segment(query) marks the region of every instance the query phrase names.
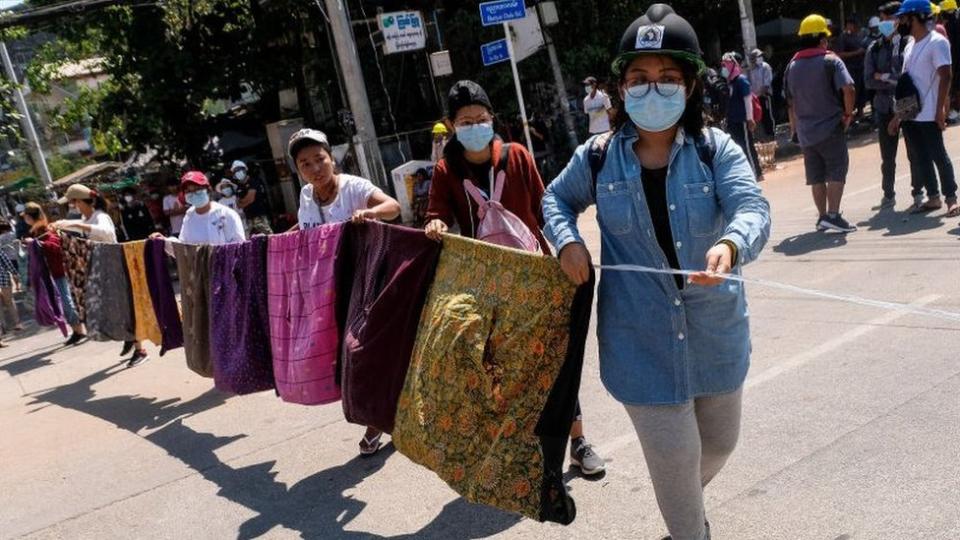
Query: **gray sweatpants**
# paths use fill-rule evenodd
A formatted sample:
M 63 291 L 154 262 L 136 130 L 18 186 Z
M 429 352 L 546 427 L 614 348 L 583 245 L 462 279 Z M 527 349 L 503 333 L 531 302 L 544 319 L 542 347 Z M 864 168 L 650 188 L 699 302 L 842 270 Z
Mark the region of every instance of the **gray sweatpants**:
M 680 405 L 625 406 L 639 437 L 660 510 L 672 540 L 710 540 L 709 532 L 706 528 L 703 489 L 721 469 L 735 448 L 739 436 L 742 388 L 731 393 L 699 398 Z

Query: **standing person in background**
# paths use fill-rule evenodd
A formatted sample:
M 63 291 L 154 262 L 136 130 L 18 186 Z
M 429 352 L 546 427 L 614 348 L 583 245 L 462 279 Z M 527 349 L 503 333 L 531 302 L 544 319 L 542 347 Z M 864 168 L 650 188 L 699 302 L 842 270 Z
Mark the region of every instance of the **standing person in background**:
M 23 214 L 26 208 L 24 204 L 20 203 L 15 206 L 16 218 L 16 222 L 14 226 L 14 230 L 16 238 L 21 241 L 25 239 L 29 233 L 30 227 L 23 218 Z
M 435 164 L 437 162 L 443 157 L 443 149 L 448 141 L 448 130 L 446 124 L 442 121 L 441 121 L 434 124 L 432 131 L 433 140 L 430 160 Z
M 522 144 L 506 144 L 494 134 L 494 118 L 493 107 L 485 90 L 473 81 L 463 80 L 453 85 L 448 96 L 448 111 L 456 129 L 455 137 L 446 146 L 444 159 L 435 166 L 427 215 L 426 235 L 438 242 L 454 223 L 458 225 L 463 236 L 475 239 L 480 221 L 478 204 L 468 195 L 465 181 L 469 180 L 486 195 L 492 192 L 495 177 L 500 170 L 506 174 L 501 201 L 504 208 L 518 217 L 537 239 L 543 251 L 549 250 L 541 229 L 544 223 L 541 203 L 544 190 L 543 183 L 532 156 Z M 597 475 L 605 471 L 605 462 L 586 441 L 580 406 L 578 402 L 576 416 L 570 431 L 570 462 L 579 467 L 585 476 Z
M 149 237 L 152 233 L 156 232 L 154 222 L 146 206 L 139 200 L 137 191 L 131 187 L 123 190 L 121 211 L 123 228 L 126 234 L 126 241 L 133 241 L 142 240 Z
M 261 180 L 250 175 L 246 163 L 238 160 L 233 162 L 230 171 L 238 187 L 238 205 L 243 211 L 250 228 L 250 234 L 263 234 L 268 235 L 273 233 L 270 221 L 270 210 L 265 185 Z
M 756 151 L 753 133 L 756 129 L 757 125 L 754 118 L 753 95 L 750 82 L 742 72 L 736 54 L 731 52 L 724 55 L 721 64 L 721 75 L 726 78 L 729 84 L 730 94 L 727 111 L 727 131 L 733 139 L 743 150 L 746 155 L 758 182 L 764 181 L 764 177 Z
M 860 25 L 856 18 L 851 17 L 846 20 L 843 33 L 836 39 L 835 50 L 836 55 L 842 60 L 855 85 L 855 107 L 857 120 L 862 116 L 864 106 L 867 101 L 863 76 L 866 47 L 864 38 L 860 32 Z
M 596 78 L 590 75 L 583 82 L 586 95 L 583 102 L 584 112 L 588 115 L 589 121 L 589 126 L 588 131 L 590 135 L 600 134 L 610 131 L 610 112 L 613 107 L 610 98 L 601 88 Z
M 941 16 L 951 47 L 951 58 L 960 58 L 960 12 L 958 12 L 958 7 L 957 0 L 944 0 L 941 4 L 942 11 Z M 948 119 L 954 121 L 960 118 L 960 69 L 955 69 L 951 72 L 953 73 L 951 88 L 951 110 Z
M 912 183 L 915 191 L 915 211 L 933 211 L 943 207 L 942 197 L 946 199 L 947 217 L 960 216 L 957 194 L 958 189 L 953 166 L 944 144 L 943 132 L 946 128 L 952 75 L 952 62 L 949 43 L 946 38 L 929 28 L 932 12 L 930 3 L 925 0 L 905 0 L 898 12 L 898 31 L 901 36 L 912 36 L 912 40 L 905 48 L 902 78 L 909 78 L 916 90 L 921 108 L 914 118 L 900 118 L 911 166 Z M 928 201 L 921 203 L 918 193 L 925 186 Z M 895 121 L 890 127 L 892 131 L 898 125 Z M 939 186 L 937 180 L 937 169 L 939 173 Z
M 242 210 L 239 209 L 237 198 L 237 185 L 227 179 L 223 179 L 217 184 L 215 189 L 219 196 L 220 197 L 218 201 L 222 205 L 235 211 L 242 216 Z
M 812 194 L 819 216 L 815 226 L 817 230 L 832 230 L 846 233 L 856 231 L 857 227 L 843 218 L 840 209 L 849 167 L 849 155 L 846 132 L 852 122 L 856 99 L 855 85 L 842 60 L 827 50 L 827 40 L 831 35 L 824 17 L 814 14 L 807 17 L 801 22 L 799 33 L 801 50 L 796 53 L 787 68 L 784 77 L 784 93 L 788 101 L 791 131 L 791 136 L 798 140 L 803 152 L 807 186 L 811 186 Z
M 179 240 L 185 244 L 206 245 L 219 245 L 242 242 L 246 240 L 245 234 L 240 216 L 234 211 L 212 200 L 209 179 L 200 171 L 191 171 L 184 174 L 181 180 L 181 189 L 190 208 L 185 215 Z
M 187 210 L 187 206 L 180 201 L 179 192 L 176 185 L 168 186 L 168 193 L 163 199 L 163 210 L 170 222 L 170 236 L 175 237 L 179 236 L 182 227 L 183 217 Z
M 162 202 L 163 195 L 157 188 L 151 187 L 148 191 L 144 203 L 154 223 L 154 231 L 163 232 L 169 230 L 169 221 L 164 214 Z
M 2 332 L 0 332 L 0 336 L 13 332 L 18 332 L 23 330 L 13 295 L 13 289 L 14 279 L 17 279 L 19 271 L 8 256 L 5 250 L 0 249 L 0 310 L 2 310 Z
M 882 161 L 881 165 L 883 197 L 880 204 L 880 209 L 894 208 L 896 204 L 895 192 L 896 160 L 899 143 L 899 130 L 892 131 L 888 129 L 894 118 L 895 91 L 903 65 L 903 54 L 908 40 L 896 34 L 896 23 L 893 16 L 899 8 L 899 2 L 883 5 L 880 9 L 883 20 L 878 23 L 878 30 L 881 34 L 881 38 L 873 42 L 868 49 L 865 58 L 865 71 L 866 87 L 873 92 L 872 108 L 875 119 L 879 128 L 879 143 Z
M 49 226 L 48 218 L 40 205 L 35 203 L 27 203 L 23 216 L 31 228 L 26 242 L 36 242 L 40 245 L 44 259 L 59 295 L 63 309 L 64 317 L 73 330 L 72 334 L 63 346 L 75 346 L 87 340 L 86 330 L 79 317 L 67 277 L 61 240 L 55 228 Z
M 0 252 L 3 252 L 14 267 L 15 271 L 12 276 L 14 290 L 21 290 L 19 257 L 20 249 L 20 242 L 17 237 L 12 224 L 3 219 L 0 223 Z
M 772 139 L 775 135 L 775 121 L 772 98 L 773 72 L 772 68 L 765 60 L 763 51 L 755 48 L 750 54 L 751 68 L 749 72 L 749 80 L 752 92 L 759 98 L 763 112 L 762 125 L 764 129 L 764 135 Z

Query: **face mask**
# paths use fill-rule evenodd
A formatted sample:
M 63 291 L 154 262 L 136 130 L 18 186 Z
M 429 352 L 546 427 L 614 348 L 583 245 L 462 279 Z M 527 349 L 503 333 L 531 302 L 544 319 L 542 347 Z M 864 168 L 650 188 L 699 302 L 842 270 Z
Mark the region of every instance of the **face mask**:
M 493 124 L 488 122 L 474 125 L 457 127 L 456 130 L 458 140 L 468 151 L 475 152 L 481 151 L 487 147 L 494 136 Z
M 892 36 L 896 29 L 896 24 L 892 21 L 889 20 L 880 22 L 879 31 L 884 37 L 888 38 Z
M 245 170 L 241 169 L 235 173 L 235 178 L 239 181 L 244 182 L 247 178 L 247 173 Z
M 201 208 L 206 206 L 210 203 L 208 191 L 203 190 L 185 194 L 185 199 L 188 204 L 196 208 Z
M 68 210 L 71 211 L 71 212 L 76 210 L 77 208 L 75 203 L 68 203 Z
M 662 132 L 676 125 L 684 113 L 686 106 L 686 88 L 681 85 L 680 90 L 670 97 L 663 97 L 653 89 L 643 97 L 636 98 L 625 92 L 625 108 L 633 123 L 643 131 L 652 132 Z
M 222 191 L 223 196 L 226 197 L 232 197 L 234 192 L 232 188 L 224 188 Z
M 898 34 L 904 37 L 911 35 L 911 26 L 909 22 L 900 23 L 897 27 Z
M 730 74 L 730 70 L 726 67 L 722 67 L 721 72 L 721 76 L 725 78 L 729 78 Z
M 584 90 L 587 95 L 590 95 L 593 91 L 593 87 L 591 86 L 586 86 L 585 85 Z
M 133 203 L 134 201 L 134 197 L 131 195 L 128 195 L 124 196 L 124 201 L 129 204 Z

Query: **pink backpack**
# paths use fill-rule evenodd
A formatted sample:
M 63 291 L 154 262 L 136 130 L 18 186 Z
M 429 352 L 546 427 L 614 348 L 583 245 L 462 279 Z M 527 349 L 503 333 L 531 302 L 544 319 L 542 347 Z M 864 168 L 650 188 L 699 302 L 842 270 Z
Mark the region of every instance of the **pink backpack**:
M 469 180 L 464 180 L 465 189 L 478 205 L 478 214 L 480 221 L 476 233 L 476 239 L 493 244 L 535 253 L 541 253 L 541 247 L 536 237 L 522 220 L 503 206 L 500 201 L 506 180 L 506 172 L 501 170 L 492 184 L 492 196 L 489 200 L 485 198 L 482 192 Z

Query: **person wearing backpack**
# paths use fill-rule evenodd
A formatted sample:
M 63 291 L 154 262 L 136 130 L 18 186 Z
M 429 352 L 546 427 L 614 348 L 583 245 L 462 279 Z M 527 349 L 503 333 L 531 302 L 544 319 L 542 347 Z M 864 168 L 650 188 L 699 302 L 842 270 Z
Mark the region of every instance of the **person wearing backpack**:
M 802 149 L 807 185 L 811 186 L 814 201 L 819 214 L 815 227 L 819 231 L 831 230 L 846 233 L 857 231 L 857 227 L 851 224 L 841 215 L 840 208 L 849 167 L 849 156 L 846 131 L 852 123 L 856 99 L 855 84 L 842 60 L 827 49 L 827 40 L 831 35 L 826 19 L 813 13 L 802 21 L 799 30 L 801 50 L 796 53 L 786 69 L 784 77 L 784 93 L 787 99 L 792 136 L 796 137 Z
M 895 90 L 903 65 L 903 52 L 909 40 L 896 34 L 896 23 L 893 16 L 899 8 L 899 2 L 891 2 L 880 7 L 881 21 L 877 24 L 881 37 L 868 46 L 864 69 L 866 88 L 874 92 L 872 102 L 873 112 L 879 131 L 878 136 L 882 162 L 881 167 L 883 197 L 880 204 L 880 209 L 894 208 L 896 202 L 895 182 L 896 172 L 896 160 L 899 144 L 899 130 L 890 131 L 888 128 L 894 119 Z
M 764 180 L 763 172 L 757 155 L 753 136 L 762 112 L 758 97 L 753 94 L 751 84 L 742 69 L 735 53 L 730 52 L 723 55 L 721 66 L 721 75 L 725 77 L 729 83 L 730 96 L 727 111 L 727 131 L 733 139 L 744 151 L 759 182 Z
M 946 200 L 947 217 L 960 217 L 960 205 L 957 198 L 957 185 L 953 166 L 944 144 L 943 132 L 946 128 L 949 111 L 949 94 L 952 75 L 952 58 L 948 40 L 928 26 L 932 19 L 931 4 L 925 0 L 906 0 L 897 13 L 899 34 L 904 38 L 913 37 L 904 52 L 903 72 L 897 86 L 897 118 L 902 126 L 910 160 L 912 181 L 915 191 L 925 186 L 928 201 L 916 205 L 915 211 L 933 211 L 943 207 L 942 197 Z M 889 127 L 892 131 L 896 126 L 896 122 Z M 937 180 L 937 170 L 940 178 L 939 186 Z
M 458 225 L 461 235 L 529 251 L 548 253 L 546 241 L 541 230 L 544 222 L 541 207 L 544 188 L 532 155 L 522 145 L 505 143 L 494 135 L 494 116 L 492 104 L 483 88 L 473 81 L 463 80 L 453 85 L 448 95 L 448 113 L 456 132 L 444 149 L 444 156 L 434 168 L 427 212 L 426 235 L 438 242 L 451 226 Z M 579 467 L 585 476 L 597 475 L 605 471 L 605 462 L 585 440 L 579 404 L 576 418 L 571 430 L 571 462 Z
M 712 128 L 704 130 L 701 75 L 706 70 L 697 36 L 691 25 L 665 4 L 654 4 L 625 30 L 613 67 L 625 106 L 612 135 L 595 137 L 579 148 L 564 170 L 549 186 L 544 197 L 545 233 L 558 252 L 562 269 L 575 284 L 587 283 L 593 263 L 578 226 L 578 217 L 594 204 L 601 233 L 602 266 L 631 265 L 627 268 L 603 269 L 598 292 L 598 333 L 601 377 L 607 390 L 626 408 L 638 436 L 663 519 L 674 540 L 710 539 L 704 506 L 704 487 L 717 475 L 738 443 L 742 390 L 749 364 L 751 347 L 744 284 L 724 279 L 758 257 L 770 233 L 770 209 L 744 152 L 729 135 Z M 636 270 L 636 266 L 659 270 L 687 270 L 695 272 L 690 278 Z

